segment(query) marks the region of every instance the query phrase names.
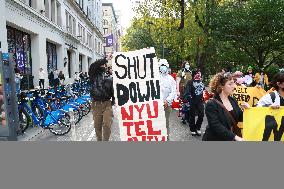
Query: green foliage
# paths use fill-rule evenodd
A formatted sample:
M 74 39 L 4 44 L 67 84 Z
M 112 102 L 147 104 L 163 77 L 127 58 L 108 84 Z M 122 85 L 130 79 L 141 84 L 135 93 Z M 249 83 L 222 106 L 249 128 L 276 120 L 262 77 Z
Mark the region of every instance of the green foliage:
M 181 16 L 182 18 L 180 1 L 162 0 L 145 0 L 141 5 L 135 9 L 136 16 L 123 39 L 122 43 L 125 50 L 134 50 L 149 47 L 154 47 L 159 58 L 166 58 L 170 63 L 173 70 L 180 68 L 181 62 L 185 60 L 190 62 L 194 66 L 202 69 L 206 75 L 210 75 L 219 71 L 223 68 L 228 68 L 232 70 L 240 70 L 245 71 L 249 65 L 253 66 L 256 70 L 264 68 L 268 71 L 284 66 L 284 0 L 198 0 L 186 1 L 184 8 L 184 27 L 180 30 Z
M 219 42 L 218 49 L 219 50 L 217 56 L 220 61 L 227 61 L 233 63 L 237 63 L 246 66 L 249 64 L 259 69 L 268 67 L 272 64 L 280 64 L 283 62 L 284 44 L 284 1 L 280 0 L 253 0 L 243 3 L 226 3 L 222 6 L 218 6 L 213 15 L 212 23 L 211 27 L 214 40 Z M 229 44 L 232 48 L 228 49 L 223 47 Z

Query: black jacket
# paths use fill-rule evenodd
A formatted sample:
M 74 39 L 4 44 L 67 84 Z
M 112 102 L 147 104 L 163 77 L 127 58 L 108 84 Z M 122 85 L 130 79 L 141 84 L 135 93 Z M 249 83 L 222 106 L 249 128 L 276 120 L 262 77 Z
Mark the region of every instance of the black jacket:
M 186 85 L 184 93 L 184 98 L 191 104 L 196 104 L 203 103 L 203 92 L 205 89 L 205 87 L 202 81 L 190 80 L 189 80 Z
M 107 60 L 105 59 L 101 59 L 99 60 L 98 60 L 92 64 L 91 65 L 89 69 L 89 75 L 91 87 L 91 91 L 90 92 L 91 96 L 94 101 L 107 101 L 112 99 L 113 100 L 114 99 L 114 95 L 113 82 L 112 78 L 107 76 L 104 69 L 101 68 L 101 66 L 107 63 Z
M 233 124 L 228 114 L 219 104 L 213 100 L 212 99 L 207 102 L 205 109 L 205 113 L 207 117 L 208 123 L 205 133 L 202 140 L 207 141 L 232 141 L 236 135 L 231 130 Z M 235 116 L 235 120 L 240 123 L 243 119 L 243 113 L 238 104 L 235 98 L 231 97 L 229 97 Z M 215 95 L 214 98 L 222 103 L 221 99 L 220 99 L 219 95 Z

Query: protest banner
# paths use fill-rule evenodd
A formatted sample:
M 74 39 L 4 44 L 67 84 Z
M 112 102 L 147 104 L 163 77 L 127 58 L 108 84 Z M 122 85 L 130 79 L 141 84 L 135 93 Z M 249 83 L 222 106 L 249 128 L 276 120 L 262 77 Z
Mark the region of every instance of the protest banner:
M 235 89 L 233 96 L 235 97 L 239 104 L 241 104 L 243 102 L 247 102 L 252 107 L 256 107 L 257 104 L 261 97 L 263 97 L 266 93 L 266 91 L 260 87 L 247 87 L 237 86 Z
M 117 111 L 119 123 L 121 141 L 166 141 L 167 137 L 166 120 L 160 88 L 160 78 L 159 67 L 154 48 L 150 48 L 129 52 L 118 52 L 113 55 L 113 80 L 115 100 L 117 105 Z
M 282 106 L 281 108 L 277 110 L 273 110 L 272 108 L 268 107 L 256 107 L 254 108 L 246 109 L 244 112 L 244 117 L 243 136 L 246 141 L 284 141 L 284 135 L 283 137 L 284 127 L 284 109 Z

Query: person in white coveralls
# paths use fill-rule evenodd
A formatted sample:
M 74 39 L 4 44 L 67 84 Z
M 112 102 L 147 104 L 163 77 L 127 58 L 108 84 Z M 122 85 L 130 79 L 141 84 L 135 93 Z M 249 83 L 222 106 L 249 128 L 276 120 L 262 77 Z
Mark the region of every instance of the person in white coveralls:
M 176 83 L 172 76 L 168 73 L 169 64 L 167 60 L 165 59 L 160 59 L 159 64 L 160 76 L 160 80 L 161 94 L 164 101 L 164 106 L 166 121 L 167 134 L 168 134 L 167 140 L 169 141 L 169 135 L 170 131 L 169 126 L 169 119 L 171 111 L 171 105 L 177 94 L 176 89 Z

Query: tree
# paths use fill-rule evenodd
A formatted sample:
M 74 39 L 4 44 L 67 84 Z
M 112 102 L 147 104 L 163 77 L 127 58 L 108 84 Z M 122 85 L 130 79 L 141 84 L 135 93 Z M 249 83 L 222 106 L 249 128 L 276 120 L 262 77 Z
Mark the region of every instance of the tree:
M 266 69 L 272 64 L 280 66 L 283 66 L 284 42 L 284 0 L 251 0 L 244 2 L 231 2 L 218 6 L 213 14 L 211 27 L 213 40 L 217 43 L 218 53 L 216 54 L 218 61 L 222 62 L 226 61 L 232 64 L 252 65 L 260 69 Z

